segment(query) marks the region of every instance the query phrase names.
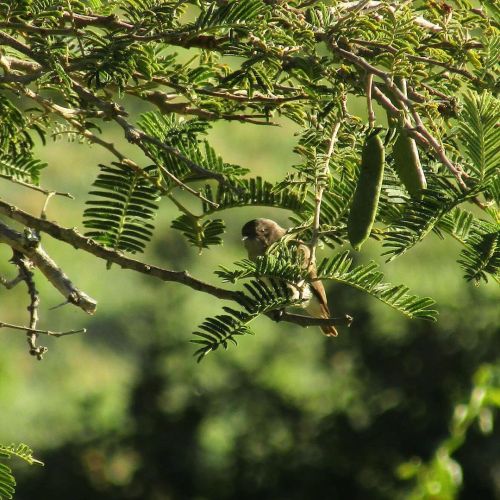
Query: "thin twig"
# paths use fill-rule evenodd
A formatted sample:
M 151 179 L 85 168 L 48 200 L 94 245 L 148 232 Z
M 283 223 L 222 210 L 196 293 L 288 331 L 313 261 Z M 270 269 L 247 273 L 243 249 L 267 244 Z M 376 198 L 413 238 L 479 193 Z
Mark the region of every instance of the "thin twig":
M 294 94 L 287 96 L 271 96 L 255 92 L 250 97 L 246 91 L 240 90 L 234 92 L 230 92 L 223 89 L 215 88 L 197 88 L 189 89 L 185 86 L 177 82 L 173 82 L 163 77 L 153 76 L 152 80 L 157 83 L 161 84 L 181 92 L 189 98 L 189 90 L 196 94 L 205 95 L 213 97 L 247 103 L 263 103 L 279 105 L 283 103 L 299 100 L 308 100 L 312 98 L 304 93 L 296 93 L 297 89 L 291 88 L 285 90 L 289 92 L 294 92 Z M 133 75 L 140 80 L 144 78 L 139 72 Z
M 41 217 L 42 219 L 46 219 L 46 214 L 50 200 L 54 194 L 55 193 L 48 193 L 45 199 L 45 201 L 41 211 Z
M 467 175 L 464 171 L 452 163 L 447 156 L 444 147 L 432 136 L 423 123 L 411 100 L 402 93 L 392 80 L 390 75 L 374 66 L 360 56 L 342 48 L 330 41 L 330 46 L 334 52 L 353 63 L 360 68 L 381 78 L 397 100 L 403 106 L 407 106 L 416 124 L 415 130 L 426 139 L 427 143 L 439 159 L 453 174 L 461 186 L 465 188 L 467 187 L 463 179 Z
M 28 46 L 6 33 L 0 30 L 0 45 L 4 44 L 9 46 L 15 50 L 23 54 L 33 60 L 41 64 L 44 62 L 38 54 L 31 50 Z
M 160 91 L 144 92 L 137 92 L 127 91 L 129 94 L 141 97 L 157 106 L 162 113 L 172 113 L 197 116 L 202 119 L 209 121 L 217 120 L 236 121 L 258 125 L 271 126 L 279 126 L 279 124 L 268 120 L 266 115 L 256 115 L 225 113 L 220 113 L 211 111 L 201 108 L 192 106 L 188 103 L 184 102 L 178 102 L 174 103 L 168 102 L 170 96 Z M 262 117 L 265 121 L 257 119 Z
M 7 280 L 6 278 L 0 276 L 0 284 L 4 286 L 7 289 L 11 289 L 13 288 L 22 281 L 23 281 L 23 276 L 19 273 L 16 277 L 11 280 Z
M 4 29 L 15 30 L 16 32 L 31 33 L 37 33 L 43 36 L 52 35 L 62 35 L 66 36 L 75 34 L 75 28 L 48 28 L 40 27 L 22 23 L 6 22 L 0 22 L 0 28 Z
M 66 197 L 72 199 L 76 199 L 70 193 L 57 191 L 46 189 L 24 181 L 15 178 L 15 176 L 6 174 L 0 173 L 0 177 L 27 188 L 40 192 L 46 195 L 56 195 Z
M 128 159 L 115 148 L 114 144 L 103 140 L 87 129 L 75 118 L 80 112 L 87 113 L 86 111 L 64 108 L 51 102 L 51 101 L 40 96 L 30 89 L 19 85 L 19 89 L 27 96 L 39 103 L 46 109 L 61 116 L 77 129 L 88 140 L 105 148 L 118 158 L 122 163 L 127 165 L 142 177 L 146 178 L 164 194 L 168 193 L 169 189 L 161 188 L 158 183 L 157 180 L 150 176 L 147 172 L 134 162 Z M 187 191 L 217 209 L 218 205 L 205 197 L 200 193 L 181 181 L 164 167 L 158 164 L 159 169 L 178 186 L 182 189 Z M 115 116 L 115 121 L 121 125 L 129 139 L 138 133 L 142 139 L 149 138 L 155 140 L 131 125 L 119 116 Z M 170 148 L 169 152 L 175 151 L 178 156 L 182 156 L 185 160 L 191 162 L 190 166 L 193 168 L 197 165 L 179 152 L 174 148 L 169 147 L 158 141 L 163 148 Z M 104 117 L 105 110 L 97 111 L 99 117 Z M 147 155 L 147 151 L 139 142 L 139 146 Z M 212 177 L 216 177 L 219 174 L 213 174 Z M 203 172 L 209 172 L 204 169 Z
M 68 335 L 71 335 L 79 333 L 86 333 L 86 328 L 64 331 L 59 332 L 57 331 L 45 330 L 33 328 L 28 327 L 4 322 L 0 322 L 0 328 L 7 328 L 26 331 L 38 334 L 41 334 L 54 337 L 60 337 Z
M 74 88 L 79 95 L 84 99 L 100 108 L 102 111 L 122 127 L 126 139 L 131 143 L 137 145 L 149 158 L 152 155 L 144 143 L 149 143 L 153 144 L 164 151 L 176 157 L 185 164 L 194 172 L 198 174 L 203 178 L 209 178 L 218 180 L 220 182 L 225 182 L 225 178 L 222 174 L 208 170 L 184 155 L 176 148 L 167 144 L 156 138 L 145 133 L 132 125 L 122 115 L 127 113 L 117 111 L 119 108 L 116 104 L 107 102 L 100 99 L 76 82 L 72 81 Z M 176 185 L 216 208 L 218 205 L 207 199 L 199 192 L 190 187 L 165 168 L 159 165 L 159 167 L 165 175 L 171 179 Z
M 27 257 L 17 250 L 14 250 L 12 261 L 19 269 L 19 275 L 26 284 L 31 302 L 27 308 L 30 316 L 29 325 L 26 332 L 30 355 L 35 356 L 39 361 L 47 351 L 47 347 L 37 345 L 38 334 L 35 332 L 39 317 L 38 314 L 38 309 L 40 301 L 38 292 L 34 281 L 33 264 Z
M 375 115 L 373 107 L 372 95 L 373 83 L 373 73 L 368 73 L 366 77 L 365 84 L 365 88 L 367 100 L 368 117 L 369 127 L 374 129 L 375 125 Z
M 323 168 L 316 180 L 315 209 L 313 220 L 312 236 L 309 245 L 310 251 L 309 266 L 313 266 L 315 263 L 315 255 L 319 234 L 321 210 L 323 195 L 328 177 L 330 160 L 333 153 L 334 147 L 337 137 L 338 132 L 340 128 L 341 122 L 338 121 L 333 124 L 332 131 L 325 159 Z
M 292 313 L 282 312 L 279 317 L 279 321 L 285 321 L 293 323 L 303 327 L 314 326 L 346 325 L 348 327 L 350 326 L 353 320 L 351 316 L 347 314 L 341 317 L 329 318 L 323 318 L 300 315 Z M 273 320 L 276 317 L 271 316 Z
M 380 105 L 386 109 L 390 114 L 396 118 L 401 118 L 402 110 L 394 105 L 390 99 L 385 95 L 379 87 L 375 84 L 373 87 L 373 95 Z M 416 129 L 409 120 L 405 118 L 404 121 L 404 128 L 410 135 L 416 139 L 418 143 L 427 148 L 432 149 L 426 138 Z
M 452 64 L 427 57 L 411 54 L 406 54 L 406 57 L 411 60 L 441 67 L 453 73 L 459 74 L 471 80 L 475 81 L 479 80 L 474 75 L 467 70 L 453 66 Z M 392 54 L 399 54 L 399 50 L 390 45 L 375 41 L 371 41 L 359 39 L 350 39 L 351 42 L 358 45 L 379 48 Z

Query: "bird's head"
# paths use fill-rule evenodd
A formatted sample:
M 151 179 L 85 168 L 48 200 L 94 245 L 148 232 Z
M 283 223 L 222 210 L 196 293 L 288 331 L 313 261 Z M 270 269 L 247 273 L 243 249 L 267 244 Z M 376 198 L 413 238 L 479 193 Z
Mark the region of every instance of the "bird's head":
M 269 246 L 278 241 L 286 232 L 285 230 L 274 221 L 270 219 L 259 218 L 247 222 L 242 228 L 242 239 L 247 250 L 250 259 L 255 260 L 259 255 L 264 255 Z

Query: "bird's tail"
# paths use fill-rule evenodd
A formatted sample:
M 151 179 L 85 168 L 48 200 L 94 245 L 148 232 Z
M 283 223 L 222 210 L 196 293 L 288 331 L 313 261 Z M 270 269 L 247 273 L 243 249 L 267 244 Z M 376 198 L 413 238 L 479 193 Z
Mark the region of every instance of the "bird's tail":
M 324 303 L 320 303 L 314 295 L 306 307 L 307 312 L 312 316 L 319 318 L 330 318 L 330 312 L 328 306 Z M 325 335 L 331 337 L 338 337 L 338 332 L 333 325 L 326 325 L 320 327 Z
M 332 337 L 336 337 L 338 336 L 338 332 L 334 326 L 333 325 L 329 325 L 327 326 L 322 326 L 321 328 L 323 332 L 326 336 Z

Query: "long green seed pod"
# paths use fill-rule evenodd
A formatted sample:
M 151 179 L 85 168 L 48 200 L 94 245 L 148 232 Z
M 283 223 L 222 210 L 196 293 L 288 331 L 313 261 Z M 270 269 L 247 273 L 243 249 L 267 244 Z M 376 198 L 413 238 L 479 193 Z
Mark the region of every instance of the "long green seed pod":
M 355 250 L 359 250 L 364 241 L 369 237 L 376 215 L 382 185 L 385 155 L 383 143 L 378 134 L 381 129 L 377 129 L 366 138 L 362 153 L 360 172 L 349 215 L 347 227 L 349 240 L 352 246 Z
M 417 199 L 421 199 L 423 194 L 423 190 L 427 187 L 426 178 L 420 163 L 418 150 L 414 139 L 410 137 L 404 129 L 400 128 L 398 136 L 393 147 L 394 167 L 401 181 L 405 186 L 411 197 Z

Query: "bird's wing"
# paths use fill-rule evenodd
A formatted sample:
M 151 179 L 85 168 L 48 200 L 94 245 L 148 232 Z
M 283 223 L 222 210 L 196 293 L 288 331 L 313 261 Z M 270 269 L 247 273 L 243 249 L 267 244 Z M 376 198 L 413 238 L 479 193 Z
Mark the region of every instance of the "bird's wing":
M 323 283 L 319 280 L 314 280 L 317 276 L 316 267 L 315 265 L 310 263 L 310 250 L 308 246 L 302 243 L 299 245 L 299 249 L 303 256 L 303 266 L 308 268 L 308 273 L 310 280 L 311 278 L 310 284 L 311 290 L 314 295 L 319 301 L 321 308 L 321 315 L 325 317 L 329 317 L 330 315 L 329 309 L 327 303 L 327 298 L 325 289 Z
M 316 296 L 320 303 L 321 308 L 324 315 L 324 317 L 330 317 L 330 312 L 327 303 L 327 299 L 325 290 L 324 286 L 322 282 L 318 280 L 319 281 L 312 281 L 310 284 L 312 293 Z
M 308 270 L 310 289 L 314 297 L 306 308 L 309 314 L 314 317 L 329 318 L 330 316 L 330 311 L 327 304 L 327 298 L 325 289 L 323 283 L 319 280 L 317 280 L 317 272 L 315 264 L 310 262 L 310 249 L 305 244 L 301 243 L 299 249 L 303 255 L 303 264 Z M 338 336 L 338 332 L 333 325 L 328 325 L 320 327 L 325 335 L 334 337 Z M 315 297 L 318 300 L 314 300 Z

